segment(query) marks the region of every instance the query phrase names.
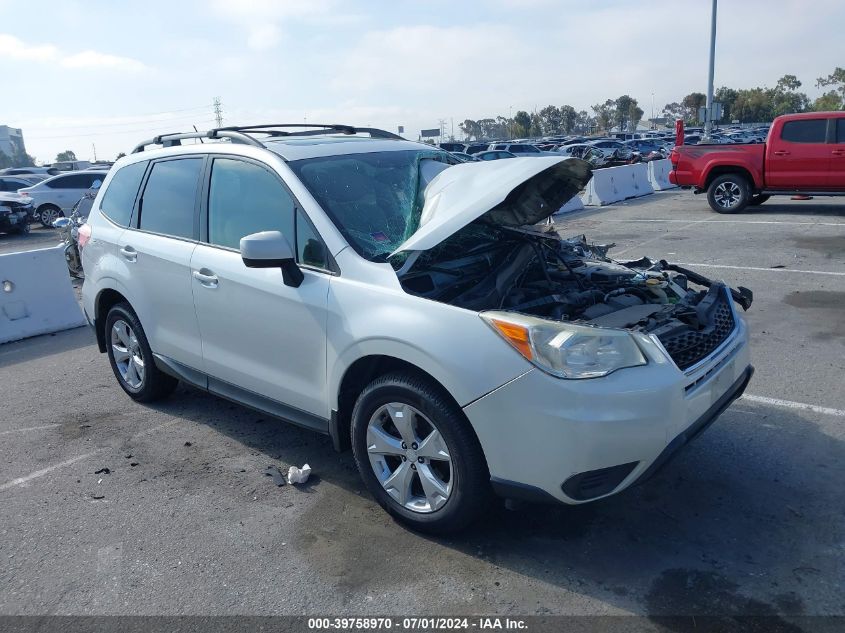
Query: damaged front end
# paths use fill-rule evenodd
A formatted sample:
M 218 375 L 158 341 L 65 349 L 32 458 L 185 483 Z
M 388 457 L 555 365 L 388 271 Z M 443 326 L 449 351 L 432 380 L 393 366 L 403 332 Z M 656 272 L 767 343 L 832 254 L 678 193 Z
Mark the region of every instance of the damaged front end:
M 646 364 L 639 337 L 656 338 L 680 370 L 689 371 L 720 348 L 738 327 L 733 301 L 748 309 L 753 298 L 748 288 L 734 289 L 662 260 L 615 261 L 607 253 L 614 245 L 589 244 L 583 235 L 564 240 L 552 226 L 544 230 L 514 226 L 515 213 L 504 213 L 500 204 L 498 213 L 484 214 L 429 249 L 410 252 L 392 260 L 403 289 L 408 293 L 481 313 L 482 318 L 520 353 L 548 373 L 567 378 L 590 378 L 605 375 L 621 368 Z

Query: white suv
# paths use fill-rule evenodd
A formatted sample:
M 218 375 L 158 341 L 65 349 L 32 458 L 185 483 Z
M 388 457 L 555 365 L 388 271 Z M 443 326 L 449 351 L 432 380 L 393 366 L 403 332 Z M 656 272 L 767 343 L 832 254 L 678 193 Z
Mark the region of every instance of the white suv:
M 171 394 L 178 380 L 330 436 L 339 451 L 351 447 L 365 485 L 388 512 L 418 529 L 441 533 L 464 526 L 484 510 L 491 490 L 507 498 L 576 504 L 610 495 L 646 478 L 741 395 L 751 375 L 746 327 L 734 304 L 750 305 L 751 295 L 661 261 L 616 262 L 582 237 L 563 239 L 550 227 L 534 228 L 583 187 L 591 175 L 587 162 L 555 156 L 457 164 L 446 152 L 376 130 L 337 126 L 259 126 L 157 137 L 115 164 L 99 192 L 80 238 L 85 272 L 84 309 L 122 389 L 144 403 Z M 201 136 L 221 142 L 180 146 L 181 139 Z

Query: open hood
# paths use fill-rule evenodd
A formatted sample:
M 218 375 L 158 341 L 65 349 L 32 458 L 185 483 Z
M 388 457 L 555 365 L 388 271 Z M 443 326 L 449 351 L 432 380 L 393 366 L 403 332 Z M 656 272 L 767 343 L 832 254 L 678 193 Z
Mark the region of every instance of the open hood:
M 536 224 L 556 212 L 585 186 L 592 174 L 589 163 L 579 159 L 554 156 L 543 156 L 463 163 L 444 170 L 429 183 L 424 192 L 424 202 L 418 230 L 391 254 L 406 251 L 421 251 L 431 249 L 480 217 L 496 225 L 513 227 Z

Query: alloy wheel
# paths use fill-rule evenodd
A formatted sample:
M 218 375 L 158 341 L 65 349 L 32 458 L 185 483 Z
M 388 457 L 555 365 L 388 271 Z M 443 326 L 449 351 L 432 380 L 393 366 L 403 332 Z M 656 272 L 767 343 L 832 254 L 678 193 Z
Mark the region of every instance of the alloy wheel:
M 742 192 L 740 187 L 737 183 L 728 181 L 719 184 L 715 191 L 714 197 L 718 205 L 725 209 L 730 209 L 737 205 L 741 197 Z
M 52 222 L 59 217 L 59 211 L 56 209 L 51 207 L 47 207 L 40 212 L 40 220 L 43 226 L 50 228 L 52 227 Z
M 452 491 L 455 474 L 450 454 L 443 436 L 431 420 L 415 408 L 405 403 L 392 402 L 379 407 L 373 414 L 367 426 L 366 441 L 367 452 L 372 469 L 385 491 L 399 504 L 408 510 L 419 513 L 429 513 L 438 510 L 447 502 Z
M 138 390 L 143 386 L 145 374 L 145 367 L 140 345 L 138 340 L 130 325 L 121 319 L 114 321 L 111 331 L 111 345 L 114 362 L 122 379 L 127 386 L 134 390 Z

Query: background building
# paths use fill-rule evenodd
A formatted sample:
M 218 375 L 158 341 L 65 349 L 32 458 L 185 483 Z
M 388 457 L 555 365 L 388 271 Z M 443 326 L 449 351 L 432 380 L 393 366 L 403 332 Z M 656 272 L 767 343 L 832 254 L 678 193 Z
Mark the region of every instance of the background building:
M 24 140 L 21 129 L 14 128 L 4 125 L 0 125 L 0 152 L 3 152 L 6 156 L 11 158 L 16 153 L 24 154 L 25 150 Z

